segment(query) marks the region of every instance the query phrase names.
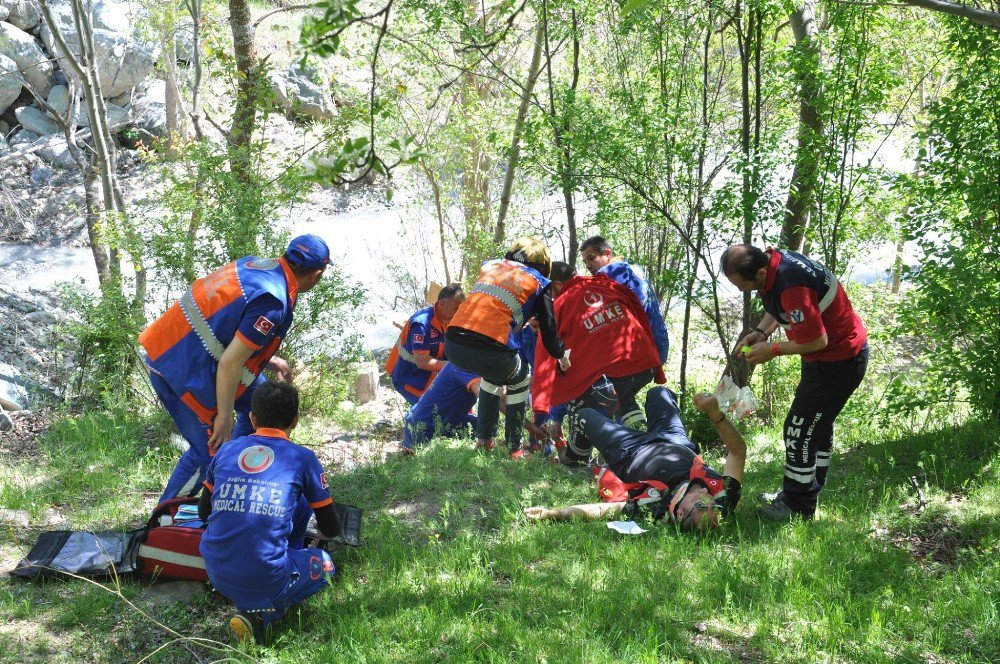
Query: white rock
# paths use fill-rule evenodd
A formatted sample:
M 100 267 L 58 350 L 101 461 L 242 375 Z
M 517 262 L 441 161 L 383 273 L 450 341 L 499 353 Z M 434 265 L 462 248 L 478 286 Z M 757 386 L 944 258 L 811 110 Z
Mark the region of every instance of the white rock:
M 151 79 L 146 82 L 145 88 L 141 96 L 150 102 L 166 105 L 166 81 L 162 79 Z
M 65 115 L 68 104 L 68 86 L 54 86 L 46 102 L 61 114 Z M 105 105 L 109 124 L 113 127 L 120 125 L 127 121 L 129 115 L 128 111 L 118 105 L 106 101 Z M 90 119 L 84 102 L 81 98 L 78 107 L 76 121 L 80 127 L 90 127 Z
M 131 107 L 132 125 L 145 131 L 155 137 L 163 138 L 167 136 L 167 123 L 165 103 L 158 101 L 154 98 L 144 95 L 140 95 L 135 98 Z
M 329 119 L 335 115 L 336 107 L 332 97 L 327 90 L 327 86 L 320 71 L 312 67 L 300 68 L 297 64 L 289 67 L 283 72 L 269 71 L 268 79 L 279 104 L 289 113 L 311 117 L 315 119 Z
M 0 22 L 0 54 L 5 55 L 15 62 L 24 77 L 35 89 L 41 96 L 46 96 L 54 84 L 54 78 L 55 68 L 37 40 L 29 34 L 14 25 L 4 22 Z
M 30 515 L 27 511 L 21 510 L 13 510 L 4 508 L 0 508 L 0 523 L 26 528 L 30 525 Z M 10 418 L 4 414 L 4 417 Z M 8 430 L 1 428 L 0 430 Z
M 36 0 L 0 0 L 0 4 L 6 7 L 8 11 L 8 15 L 3 20 L 25 31 L 31 31 L 38 27 L 42 19 L 40 8 Z
M 26 129 L 40 136 L 47 136 L 61 132 L 61 127 L 52 120 L 47 117 L 45 112 L 33 106 L 25 106 L 16 109 L 15 115 L 19 123 Z
M 121 107 L 125 107 L 132 102 L 133 92 L 133 88 L 121 94 L 108 100 L 111 103 Z
M 379 379 L 378 365 L 374 362 L 366 362 L 359 365 L 357 375 L 355 381 L 355 399 L 360 404 L 366 404 L 374 401 L 378 399 Z
M 51 165 L 63 167 L 69 167 L 77 165 L 69 149 L 64 136 L 58 135 L 51 135 L 37 140 L 32 146 L 40 148 L 35 153 L 43 160 Z
M 22 128 L 9 139 L 8 140 L 11 148 L 26 144 L 31 144 L 40 138 L 38 135 L 26 129 Z
M 138 21 L 145 14 L 138 3 L 120 2 L 112 0 L 99 0 L 92 5 L 95 49 L 102 94 L 106 98 L 118 97 L 143 81 L 151 71 L 160 49 L 155 40 L 147 38 Z M 71 52 L 79 54 L 79 39 L 74 26 L 69 0 L 49 0 L 54 22 L 62 34 Z M 47 25 L 43 25 L 41 31 L 42 40 L 52 53 L 60 52 Z
M 17 99 L 21 92 L 22 86 L 17 70 L 17 65 L 15 61 L 0 53 L 0 113 L 4 112 Z

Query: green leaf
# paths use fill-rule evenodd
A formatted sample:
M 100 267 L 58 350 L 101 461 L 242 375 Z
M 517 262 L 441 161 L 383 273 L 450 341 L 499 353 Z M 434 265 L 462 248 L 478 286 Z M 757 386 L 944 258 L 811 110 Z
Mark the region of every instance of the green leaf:
M 649 4 L 649 0 L 628 0 L 623 7 L 621 11 L 621 15 L 623 18 L 627 17 L 635 11 Z

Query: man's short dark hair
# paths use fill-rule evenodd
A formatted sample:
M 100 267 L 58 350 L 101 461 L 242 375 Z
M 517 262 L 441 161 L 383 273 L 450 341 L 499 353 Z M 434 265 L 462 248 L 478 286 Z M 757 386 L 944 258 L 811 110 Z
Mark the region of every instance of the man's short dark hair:
M 579 252 L 583 252 L 587 249 L 592 248 L 600 252 L 607 250 L 614 252 L 613 248 L 609 241 L 603 237 L 598 235 L 595 235 L 585 240 L 580 246 Z
M 292 425 L 298 415 L 299 407 L 299 397 L 297 389 L 287 382 L 268 381 L 256 388 L 251 398 L 251 411 L 255 417 L 257 427 L 286 429 Z
M 452 283 L 441 288 L 437 297 L 437 301 L 451 298 L 464 293 L 461 283 Z
M 724 275 L 736 274 L 746 280 L 753 280 L 760 269 L 769 266 L 770 257 L 764 251 L 752 245 L 746 244 L 729 246 L 724 252 L 720 260 L 720 269 Z
M 553 281 L 564 282 L 576 275 L 576 268 L 568 263 L 560 261 L 554 261 L 551 268 L 550 279 Z

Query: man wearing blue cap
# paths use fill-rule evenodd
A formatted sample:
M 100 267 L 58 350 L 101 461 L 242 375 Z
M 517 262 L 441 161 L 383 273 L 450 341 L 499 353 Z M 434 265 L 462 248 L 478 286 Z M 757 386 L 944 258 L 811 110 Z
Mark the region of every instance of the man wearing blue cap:
M 248 416 L 252 392 L 267 379 L 261 373 L 266 367 L 275 371 L 281 381 L 292 379 L 287 362 L 273 355 L 290 327 L 297 294 L 309 291 L 320 282 L 330 258 L 327 243 L 313 234 L 293 238 L 283 256 L 277 259 L 241 258 L 194 282 L 190 289 L 138 337 L 145 350 L 152 386 L 191 448 L 182 455 L 159 502 L 177 497 L 196 495 L 201 487 L 210 458 L 224 441 L 254 432 Z

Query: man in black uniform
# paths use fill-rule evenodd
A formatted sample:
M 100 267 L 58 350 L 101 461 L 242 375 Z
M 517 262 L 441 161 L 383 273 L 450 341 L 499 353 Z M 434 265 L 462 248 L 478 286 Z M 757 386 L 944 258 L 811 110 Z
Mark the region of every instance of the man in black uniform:
M 706 394 L 695 395 L 694 403 L 714 424 L 728 452 L 722 474 L 704 464 L 697 447 L 688 437 L 679 415 L 675 393 L 663 387 L 654 387 L 647 395 L 645 406 L 648 424 L 648 432 L 635 432 L 592 408 L 582 408 L 573 418 L 577 447 L 588 442 L 600 451 L 610 469 L 624 482 L 655 482 L 663 486 L 660 507 L 652 506 L 653 513 L 678 522 L 684 530 L 717 528 L 721 516 L 727 516 L 734 510 L 740 498 L 746 451 L 745 440 L 720 409 L 716 397 Z M 526 508 L 525 513 L 530 520 L 552 519 L 557 520 L 578 516 L 593 518 L 621 510 L 625 505 L 622 501 L 555 509 L 538 507 Z
M 823 265 L 795 252 L 784 250 L 763 250 L 750 245 L 733 245 L 721 257 L 721 269 L 731 283 L 744 292 L 757 291 L 766 313 L 757 327 L 738 342 L 737 347 L 750 346 L 752 350 L 743 357 L 751 364 L 762 364 L 780 355 L 799 355 L 801 359 L 801 378 L 783 428 L 786 456 L 782 490 L 776 493 L 760 495 L 767 504 L 758 508 L 758 514 L 766 520 L 784 522 L 796 517 L 812 519 L 817 506 L 817 497 L 827 478 L 832 450 L 835 420 L 866 374 L 869 352 L 865 327 L 835 275 Z M 786 331 L 787 341 L 771 342 L 768 338 L 780 326 Z

